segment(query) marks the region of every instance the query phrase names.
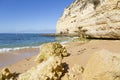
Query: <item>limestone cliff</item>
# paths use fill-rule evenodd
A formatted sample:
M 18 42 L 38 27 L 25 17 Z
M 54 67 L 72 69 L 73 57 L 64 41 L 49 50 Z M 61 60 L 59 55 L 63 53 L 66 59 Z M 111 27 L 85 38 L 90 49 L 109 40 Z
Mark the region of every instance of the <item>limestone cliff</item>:
M 65 9 L 63 14 L 60 18 L 57 23 L 56 32 L 57 33 L 62 33 L 73 34 L 80 33 L 78 34 L 83 34 L 83 33 L 89 37 L 96 38 L 115 38 L 120 39 L 120 1 L 118 0 L 75 0 L 70 6 Z

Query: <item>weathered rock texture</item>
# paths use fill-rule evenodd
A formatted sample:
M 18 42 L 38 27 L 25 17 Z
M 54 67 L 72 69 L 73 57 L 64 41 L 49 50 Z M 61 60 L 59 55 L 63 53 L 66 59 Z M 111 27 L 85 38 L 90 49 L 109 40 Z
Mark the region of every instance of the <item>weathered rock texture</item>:
M 60 43 L 55 42 L 51 43 L 43 44 L 40 49 L 40 54 L 37 56 L 36 61 L 40 63 L 43 61 L 47 60 L 50 56 L 57 56 L 61 58 L 62 58 L 68 55 L 67 52 L 66 48 L 61 45 Z
M 87 64 L 83 74 L 83 80 L 120 80 L 120 54 L 114 53 L 108 52 L 110 51 L 103 50 L 101 51 L 100 51 L 96 53 L 94 53 L 88 62 L 88 64 Z
M 44 61 L 36 66 L 37 67 L 34 67 L 26 72 L 20 75 L 18 79 L 19 80 L 59 80 L 62 74 L 62 71 L 63 73 L 61 62 L 63 60 L 58 57 L 51 57 L 46 61 Z
M 39 64 L 35 67 L 34 67 L 26 72 L 20 75 L 18 79 L 19 80 L 60 80 L 61 77 L 64 71 L 62 70 L 64 70 L 62 66 L 62 60 L 64 56 L 67 56 L 67 52 L 65 48 L 59 43 L 53 42 L 55 43 L 51 43 L 43 44 L 40 49 L 40 54 L 37 56 L 36 61 L 38 61 Z
M 6 68 L 4 68 L 0 73 L 0 80 L 9 79 L 11 78 L 11 74 L 9 70 Z
M 8 68 L 6 68 L 2 69 L 2 71 L 0 73 L 0 80 L 17 80 L 15 78 L 15 74 L 11 73 Z
M 98 38 L 109 38 L 120 39 L 120 8 L 120 1 L 118 0 L 75 0 L 70 6 L 65 9 L 63 14 L 60 18 L 57 23 L 57 28 L 56 26 L 57 32 L 57 33 L 61 33 L 74 34 L 87 35 L 87 37 Z
M 71 69 L 69 69 L 68 73 L 64 74 L 66 75 L 60 80 L 80 80 L 81 76 L 82 72 L 83 74 L 84 68 L 82 66 L 78 65 L 74 65 Z

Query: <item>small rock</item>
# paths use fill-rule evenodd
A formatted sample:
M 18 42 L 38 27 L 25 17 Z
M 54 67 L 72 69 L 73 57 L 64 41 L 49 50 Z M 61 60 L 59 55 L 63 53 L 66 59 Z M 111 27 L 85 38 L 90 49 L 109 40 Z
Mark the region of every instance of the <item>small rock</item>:
M 12 76 L 12 72 L 11 74 L 8 68 L 4 68 L 4 70 L 3 68 L 0 74 L 0 80 L 10 79 L 13 75 Z

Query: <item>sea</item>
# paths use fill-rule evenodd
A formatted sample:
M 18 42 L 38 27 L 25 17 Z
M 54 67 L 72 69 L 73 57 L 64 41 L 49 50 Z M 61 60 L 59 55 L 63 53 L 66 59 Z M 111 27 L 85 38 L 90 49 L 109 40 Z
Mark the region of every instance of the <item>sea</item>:
M 67 42 L 69 37 L 63 37 L 65 38 L 61 37 L 47 36 L 43 36 L 42 34 L 36 33 L 0 33 L 0 53 L 3 52 L 7 52 L 13 50 L 17 50 L 27 48 L 35 48 L 40 46 L 41 44 L 49 42 L 59 42 L 63 43 Z
M 70 41 L 71 37 L 61 37 L 63 36 L 59 37 L 51 36 L 46 36 L 42 34 L 32 33 L 0 33 L 0 68 L 4 68 L 2 67 L 15 63 L 20 60 L 36 55 L 39 53 L 40 53 L 40 49 L 39 48 L 42 44 L 50 42 L 60 42 L 62 44 L 69 42 L 69 39 Z

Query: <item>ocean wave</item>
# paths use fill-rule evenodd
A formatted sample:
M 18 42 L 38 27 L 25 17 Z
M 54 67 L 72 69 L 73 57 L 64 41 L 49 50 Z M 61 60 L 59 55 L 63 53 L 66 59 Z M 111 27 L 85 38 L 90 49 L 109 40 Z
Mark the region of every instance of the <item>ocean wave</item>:
M 21 47 L 9 48 L 0 48 L 0 53 L 8 52 L 13 51 L 25 49 L 34 48 L 39 48 L 39 46 L 28 46 L 26 47 Z
M 59 43 L 62 45 L 66 44 L 64 43 L 69 43 L 71 41 L 63 41 Z
M 68 43 L 73 41 L 75 39 L 80 37 L 73 37 L 71 38 L 67 39 L 69 40 L 61 41 L 60 44 L 61 44 L 64 45 L 62 44 Z
M 0 48 L 0 53 L 7 53 L 7 52 L 19 50 L 32 48 L 40 48 L 41 46 L 42 45 L 38 46 L 32 46 L 20 47 L 8 48 Z M 75 38 L 76 38 L 78 37 L 75 37 L 71 38 L 70 38 L 67 40 L 60 41 L 60 44 L 63 45 L 66 43 L 72 42 L 71 41 Z M 57 42 L 59 42 L 58 40 Z

